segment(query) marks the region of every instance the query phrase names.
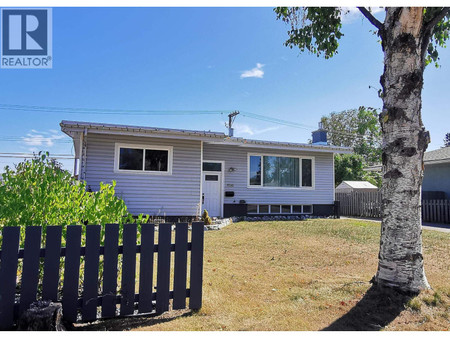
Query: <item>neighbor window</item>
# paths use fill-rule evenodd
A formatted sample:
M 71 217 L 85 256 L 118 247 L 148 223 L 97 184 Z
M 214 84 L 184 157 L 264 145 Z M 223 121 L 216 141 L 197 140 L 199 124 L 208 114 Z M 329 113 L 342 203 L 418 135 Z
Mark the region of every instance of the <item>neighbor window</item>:
M 117 149 L 116 156 L 118 156 L 116 168 L 120 171 L 153 172 L 168 173 L 170 170 L 171 147 L 164 148 L 162 147 L 153 148 L 125 146 L 117 145 Z
M 286 188 L 311 187 L 313 186 L 313 160 L 309 158 L 279 156 L 249 155 L 249 185 L 252 186 Z

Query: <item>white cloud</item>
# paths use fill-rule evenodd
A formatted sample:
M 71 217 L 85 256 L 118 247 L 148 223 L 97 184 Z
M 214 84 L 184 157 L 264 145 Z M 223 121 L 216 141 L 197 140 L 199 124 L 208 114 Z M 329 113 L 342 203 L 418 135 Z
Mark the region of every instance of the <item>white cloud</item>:
M 43 146 L 51 147 L 54 145 L 54 141 L 60 139 L 64 138 L 64 135 L 60 134 L 59 135 L 57 131 L 51 130 L 51 135 L 49 135 L 50 133 L 45 131 L 41 132 L 38 131 L 32 128 L 31 132 L 26 135 L 27 136 L 22 137 L 23 142 L 28 145 L 32 146 L 40 146 L 45 145 Z M 37 149 L 34 147 L 33 148 L 29 148 L 30 151 L 34 151 Z
M 257 135 L 267 133 L 267 132 L 276 130 L 280 129 L 280 126 L 277 126 L 260 129 L 252 127 L 246 124 L 234 123 L 233 127 L 236 133 L 240 134 Z
M 362 14 L 357 7 L 342 7 L 342 10 L 347 13 L 342 16 L 342 23 L 345 24 L 351 23 L 359 19 L 361 19 L 360 20 L 364 18 Z M 371 13 L 374 14 L 384 11 L 384 7 L 368 7 L 368 9 L 370 8 Z
M 259 63 L 257 63 L 255 68 L 248 70 L 244 71 L 240 76 L 241 79 L 246 78 L 263 78 L 264 72 L 262 69 L 264 66 L 263 64 Z

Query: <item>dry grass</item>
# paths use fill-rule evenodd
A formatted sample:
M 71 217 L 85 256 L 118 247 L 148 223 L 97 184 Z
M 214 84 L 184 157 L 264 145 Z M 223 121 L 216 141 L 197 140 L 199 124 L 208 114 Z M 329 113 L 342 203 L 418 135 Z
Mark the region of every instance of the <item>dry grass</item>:
M 319 330 L 324 329 L 355 307 L 371 286 L 369 282 L 376 270 L 379 238 L 379 225 L 372 222 L 349 220 L 310 220 L 299 222 L 244 222 L 233 224 L 219 231 L 205 232 L 205 249 L 203 307 L 198 313 L 174 317 L 169 320 L 148 322 L 138 330 Z M 450 281 L 450 262 L 448 258 L 450 234 L 424 230 L 424 252 L 426 273 L 433 290 L 422 293 L 417 299 L 411 299 L 399 310 L 400 314 L 387 325 L 387 330 L 444 330 L 449 327 Z

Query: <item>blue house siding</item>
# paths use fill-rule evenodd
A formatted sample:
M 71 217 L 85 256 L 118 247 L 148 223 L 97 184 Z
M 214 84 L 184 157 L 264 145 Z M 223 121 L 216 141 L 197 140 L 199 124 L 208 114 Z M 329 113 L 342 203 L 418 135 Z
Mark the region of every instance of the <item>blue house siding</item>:
M 117 181 L 116 192 L 119 197 L 123 198 L 130 212 L 134 214 L 144 213 L 153 216 L 192 216 L 197 214 L 198 205 L 200 201 L 201 155 L 201 141 L 195 140 L 173 139 L 150 137 L 139 137 L 88 133 L 87 141 L 86 183 L 94 190 L 98 190 L 100 182 L 109 183 L 113 180 Z M 142 145 L 173 146 L 173 166 L 171 175 L 161 175 L 149 173 L 120 173 L 114 172 L 115 143 L 121 143 Z
M 425 165 L 423 184 L 422 191 L 445 191 L 447 199 L 450 199 L 450 163 L 442 163 L 440 164 L 431 164 Z
M 330 205 L 334 203 L 334 180 L 333 153 L 284 150 L 269 149 L 265 148 L 242 147 L 230 145 L 212 144 L 205 143 L 203 147 L 204 151 L 203 158 L 204 161 L 225 161 L 225 170 L 224 191 L 234 191 L 234 197 L 224 197 L 224 204 L 239 204 L 242 199 L 247 204 L 297 204 L 320 205 Z M 247 162 L 249 153 L 314 157 L 315 161 L 315 185 L 314 189 L 289 188 L 280 189 L 274 188 L 252 187 L 248 187 L 248 171 Z M 228 171 L 232 167 L 235 171 Z

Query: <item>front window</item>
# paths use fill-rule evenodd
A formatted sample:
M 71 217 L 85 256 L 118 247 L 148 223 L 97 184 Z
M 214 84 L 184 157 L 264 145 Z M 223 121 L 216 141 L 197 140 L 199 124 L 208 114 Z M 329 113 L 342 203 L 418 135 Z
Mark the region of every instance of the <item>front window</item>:
M 261 156 L 250 156 L 250 185 L 261 185 Z
M 313 159 L 306 158 L 281 156 L 249 155 L 249 185 L 251 186 L 289 188 L 309 187 L 313 187 Z
M 151 148 L 153 147 L 146 147 L 121 145 L 116 145 L 116 153 L 117 159 L 116 170 L 121 171 L 146 172 L 169 173 L 170 169 L 171 148 L 169 147 L 164 149 L 159 147 Z

